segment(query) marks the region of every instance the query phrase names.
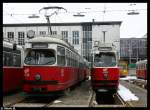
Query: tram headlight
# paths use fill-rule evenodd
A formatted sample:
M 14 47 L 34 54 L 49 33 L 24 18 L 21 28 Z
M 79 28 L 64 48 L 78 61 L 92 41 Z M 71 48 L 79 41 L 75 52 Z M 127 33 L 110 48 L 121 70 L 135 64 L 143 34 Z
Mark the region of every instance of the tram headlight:
M 35 80 L 40 80 L 41 78 L 40 74 L 36 74 L 35 76 Z

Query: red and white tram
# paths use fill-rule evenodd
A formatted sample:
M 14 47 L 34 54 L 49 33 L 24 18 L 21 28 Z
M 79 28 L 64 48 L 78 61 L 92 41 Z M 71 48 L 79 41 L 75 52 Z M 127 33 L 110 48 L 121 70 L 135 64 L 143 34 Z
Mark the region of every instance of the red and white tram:
M 65 90 L 75 84 L 85 79 L 84 69 L 85 65 L 84 60 L 70 44 L 66 42 L 51 35 L 52 36 L 42 37 L 38 36 L 28 41 L 29 42 L 25 44 L 25 51 L 24 70 L 24 82 L 23 91 L 30 94 L 35 93 L 47 93 L 57 91 L 61 91 Z
M 22 47 L 18 45 L 14 46 L 12 43 L 5 41 L 3 41 L 3 92 L 4 94 L 15 90 L 20 89 L 22 88 L 23 80 L 23 49 Z
M 91 82 L 93 90 L 97 93 L 104 92 L 110 92 L 112 94 L 116 93 L 117 89 L 118 89 L 119 81 L 119 69 L 117 65 L 118 61 L 118 57 L 117 52 L 114 47 L 110 44 L 105 44 L 107 43 L 103 44 L 102 44 L 95 47 L 93 51 L 93 66 L 91 70 Z
M 140 60 L 142 61 L 138 61 L 136 64 L 136 76 L 137 78 L 147 80 L 147 60 Z

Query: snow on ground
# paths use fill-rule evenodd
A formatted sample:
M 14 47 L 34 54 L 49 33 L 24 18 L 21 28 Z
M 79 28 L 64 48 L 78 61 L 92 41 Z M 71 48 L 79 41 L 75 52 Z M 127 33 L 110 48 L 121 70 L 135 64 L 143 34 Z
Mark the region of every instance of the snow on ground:
M 123 101 L 138 101 L 139 99 L 136 95 L 135 97 L 135 93 L 134 95 L 130 90 L 123 86 L 124 85 L 119 84 L 119 88 L 118 92 L 120 96 L 125 100 Z
M 120 78 L 120 80 L 128 80 L 133 79 L 137 79 L 137 77 L 135 76 L 126 76 L 128 77 Z
M 59 103 L 63 101 L 57 100 L 56 100 L 52 103 Z

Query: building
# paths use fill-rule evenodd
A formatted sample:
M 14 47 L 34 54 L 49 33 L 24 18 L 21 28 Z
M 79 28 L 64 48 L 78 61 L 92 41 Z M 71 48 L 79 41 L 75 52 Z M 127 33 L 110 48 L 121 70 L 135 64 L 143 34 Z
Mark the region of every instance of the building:
M 130 63 L 135 63 L 140 60 L 143 60 L 147 58 L 147 38 L 121 38 L 120 41 L 120 58 L 121 60 L 125 60 L 129 62 Z
M 92 48 L 95 41 L 105 42 L 108 43 L 113 43 L 116 47 L 119 54 L 120 52 L 120 29 L 121 21 L 116 21 L 100 22 L 96 22 L 92 21 L 94 22 L 90 22 L 72 23 L 51 23 L 52 29 L 52 34 L 62 35 L 64 40 L 68 42 L 73 45 L 75 49 L 77 49 L 79 53 L 89 61 L 91 62 L 92 60 Z M 48 32 L 48 24 L 46 23 L 33 23 L 31 24 L 3 24 L 3 38 L 5 39 L 9 39 L 16 42 L 16 43 L 20 45 L 24 45 L 27 40 L 31 38 L 36 37 L 36 35 L 46 35 Z
M 147 33 L 142 37 L 143 38 L 147 38 Z

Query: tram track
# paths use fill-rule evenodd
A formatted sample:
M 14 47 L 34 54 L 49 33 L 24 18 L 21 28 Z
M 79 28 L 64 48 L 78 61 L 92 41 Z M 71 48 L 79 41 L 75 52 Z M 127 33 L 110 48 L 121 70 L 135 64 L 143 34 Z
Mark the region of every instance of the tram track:
M 129 79 L 131 80 L 126 80 L 126 81 L 139 87 L 143 89 L 147 90 L 147 80 L 137 79 Z
M 89 107 L 133 107 L 133 105 L 129 102 L 124 101 L 122 97 L 117 93 L 113 95 L 113 100 L 114 101 L 110 102 L 107 101 L 111 99 L 107 99 L 104 101 L 98 102 L 96 101 L 96 97 L 97 97 L 95 92 L 92 92 L 92 94 L 91 98 L 89 102 Z M 101 97 L 99 100 L 101 100 L 102 96 Z
M 53 106 L 54 101 L 58 100 L 60 98 L 58 97 L 50 97 L 48 98 L 44 98 L 40 99 L 39 97 L 39 99 L 35 98 L 36 99 L 31 98 L 33 99 L 29 98 L 25 98 L 22 100 L 3 106 L 6 107 L 39 107 L 46 108 L 51 106 L 52 104 Z M 114 94 L 113 99 L 114 97 L 114 102 L 109 103 L 109 104 L 105 102 L 101 103 L 98 103 L 96 100 L 96 95 L 94 91 L 93 90 L 89 98 L 88 103 L 88 107 L 133 107 L 131 103 L 129 102 L 124 101 L 118 93 Z
M 45 107 L 43 108 L 48 107 L 51 105 L 52 105 L 55 100 L 59 99 L 60 96 L 51 97 L 53 96 L 49 97 L 25 97 L 24 99 L 20 100 L 7 104 L 4 105 L 4 107 Z
M 21 103 L 25 101 L 25 99 L 23 99 L 9 104 L 4 105 L 4 107 L 11 107 L 16 104 L 19 103 Z

